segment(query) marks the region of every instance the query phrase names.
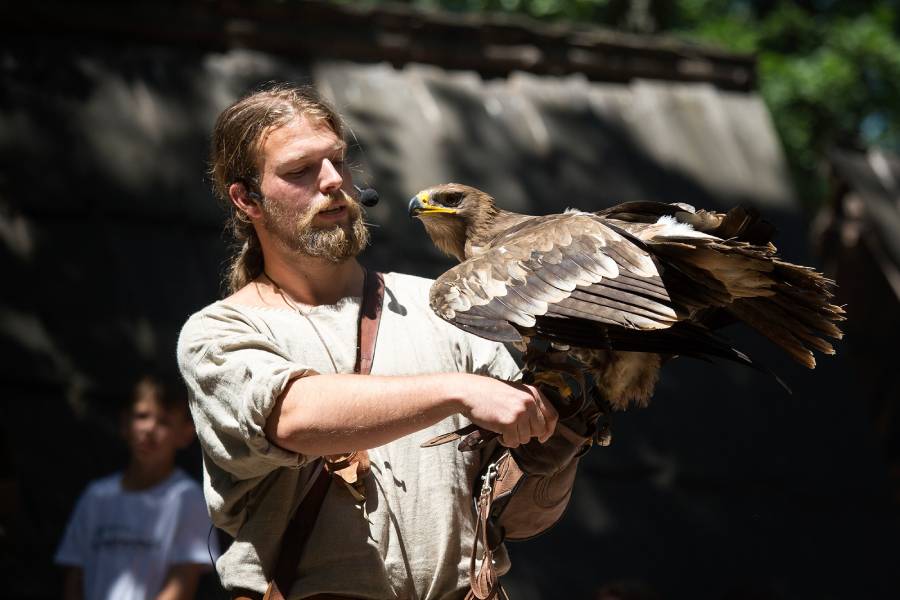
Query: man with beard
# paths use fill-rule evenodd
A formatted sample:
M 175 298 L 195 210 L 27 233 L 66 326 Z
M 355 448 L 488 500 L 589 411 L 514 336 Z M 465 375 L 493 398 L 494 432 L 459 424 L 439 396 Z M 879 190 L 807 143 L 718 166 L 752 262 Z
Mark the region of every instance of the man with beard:
M 362 296 L 371 276 L 355 259 L 369 239 L 344 161 L 346 148 L 338 115 L 308 90 L 276 85 L 251 94 L 221 112 L 213 132 L 211 171 L 217 193 L 231 212 L 231 227 L 241 246 L 229 272 L 230 295 L 189 317 L 178 343 L 178 362 L 191 392 L 191 409 L 204 453 L 205 495 L 214 523 L 235 539 L 216 565 L 224 586 L 235 596 L 260 597 L 283 564 L 286 549 L 299 555 L 280 591 L 287 598 L 463 598 L 469 585 L 467 573 L 475 534 L 471 487 L 493 451 L 459 453 L 452 444 L 421 450 L 422 442 L 471 422 L 501 434 L 500 441 L 506 447 L 557 440 L 557 413 L 534 387 L 510 382 L 519 370 L 503 346 L 466 334 L 436 317 L 426 304 L 430 280 L 393 273 L 384 274 L 385 301 L 370 374 L 355 374 Z M 534 505 L 535 494 L 516 494 L 508 505 L 504 524 L 508 538 L 528 538 L 558 519 L 570 495 L 575 454 L 583 439 L 567 437 L 553 473 L 526 480 L 541 487 L 542 516 L 516 519 L 517 503 Z M 281 540 L 297 506 L 316 487 L 322 458 L 358 452 L 353 460 L 337 461 L 320 507 L 299 506 L 314 523 L 300 552 Z M 502 545 L 494 558 L 500 574 L 510 567 Z

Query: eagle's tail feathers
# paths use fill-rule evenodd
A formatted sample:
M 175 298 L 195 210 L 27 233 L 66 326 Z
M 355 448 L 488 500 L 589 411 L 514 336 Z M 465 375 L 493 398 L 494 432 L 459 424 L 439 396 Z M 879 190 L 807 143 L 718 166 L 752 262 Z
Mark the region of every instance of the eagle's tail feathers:
M 827 341 L 821 338 L 794 315 L 785 310 L 777 303 L 765 298 L 737 301 L 728 309 L 735 315 L 785 351 L 795 360 L 810 369 L 815 368 L 816 364 L 812 349 L 829 355 L 834 354 L 834 349 Z
M 651 241 L 651 245 L 665 267 L 663 275 L 675 305 L 682 307 L 690 314 L 706 300 L 712 299 L 711 305 L 723 307 L 787 352 L 793 359 L 809 368 L 814 368 L 816 363 L 813 351 L 834 355 L 834 349 L 825 337 L 840 339 L 841 333 L 836 323 L 844 320 L 842 309 L 830 303 L 832 282 L 811 268 L 786 262 L 774 256 L 775 247 L 748 244 L 737 240 L 695 240 L 678 238 Z M 735 212 L 731 226 L 739 232 L 753 219 Z M 698 288 L 703 291 L 703 298 L 695 298 Z
M 840 339 L 842 334 L 837 324 L 845 319 L 842 307 L 831 304 L 833 282 L 813 269 L 776 259 L 772 276 L 776 283 L 772 288 L 773 296 L 766 298 L 748 298 L 735 301 L 728 310 L 780 347 L 799 363 L 809 368 L 814 368 L 816 363 L 812 350 L 828 355 L 835 354 L 834 348 L 825 338 Z

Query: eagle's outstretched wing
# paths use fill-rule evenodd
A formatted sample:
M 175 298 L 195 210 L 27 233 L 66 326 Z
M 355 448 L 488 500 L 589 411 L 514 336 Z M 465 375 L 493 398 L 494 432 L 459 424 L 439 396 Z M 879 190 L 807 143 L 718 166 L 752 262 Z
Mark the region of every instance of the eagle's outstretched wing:
M 633 329 L 647 330 L 671 327 L 677 318 L 654 261 L 648 252 L 608 226 L 596 216 L 584 213 L 569 213 L 533 220 L 513 232 L 502 235 L 478 255 L 462 262 L 439 277 L 432 286 L 430 296 L 431 306 L 441 317 L 464 329 L 486 338 L 504 342 L 522 341 L 521 331 L 533 330 L 539 317 L 571 318 Z
M 722 284 L 707 281 L 708 290 L 661 262 L 641 239 L 610 221 L 589 213 L 567 213 L 534 218 L 497 237 L 477 255 L 442 274 L 431 287 L 430 306 L 442 318 L 467 331 L 494 341 L 520 343 L 525 338 L 537 338 L 587 349 L 723 358 L 758 367 L 752 360 L 699 322 L 689 320 L 701 309 L 729 304 L 734 298 Z M 671 243 L 710 243 L 714 238 L 696 233 L 694 238 L 672 238 Z M 744 285 L 756 286 L 746 277 Z

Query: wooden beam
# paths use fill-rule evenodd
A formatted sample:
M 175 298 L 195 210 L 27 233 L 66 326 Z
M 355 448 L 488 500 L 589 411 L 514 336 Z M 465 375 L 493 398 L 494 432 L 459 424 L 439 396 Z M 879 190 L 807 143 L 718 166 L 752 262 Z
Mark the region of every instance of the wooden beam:
M 662 36 L 640 36 L 580 25 L 551 24 L 503 15 L 428 12 L 407 7 L 359 7 L 313 0 L 281 4 L 245 4 L 232 1 L 204 2 L 197 0 L 170 6 L 161 3 L 75 5 L 52 2 L 18 3 L 0 10 L 0 28 L 8 38 L 53 35 L 74 41 L 86 38 L 98 41 L 177 45 L 216 50 L 240 47 L 307 59 L 328 58 L 364 62 L 388 62 L 398 67 L 411 63 L 426 63 L 452 70 L 473 70 L 485 77 L 505 77 L 516 70 L 556 76 L 580 73 L 594 81 L 625 82 L 638 78 L 709 83 L 725 89 L 748 90 L 755 88 L 755 58 L 682 43 Z

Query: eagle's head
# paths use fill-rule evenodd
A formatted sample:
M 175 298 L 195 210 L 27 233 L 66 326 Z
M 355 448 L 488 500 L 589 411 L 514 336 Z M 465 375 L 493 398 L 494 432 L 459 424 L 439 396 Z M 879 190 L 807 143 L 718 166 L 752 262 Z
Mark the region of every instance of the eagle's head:
M 429 236 L 438 248 L 461 261 L 466 258 L 466 242 L 479 240 L 489 228 L 498 211 L 491 196 L 484 192 L 473 187 L 454 183 L 448 183 L 429 188 L 419 192 L 409 202 L 409 215 L 421 219 Z

